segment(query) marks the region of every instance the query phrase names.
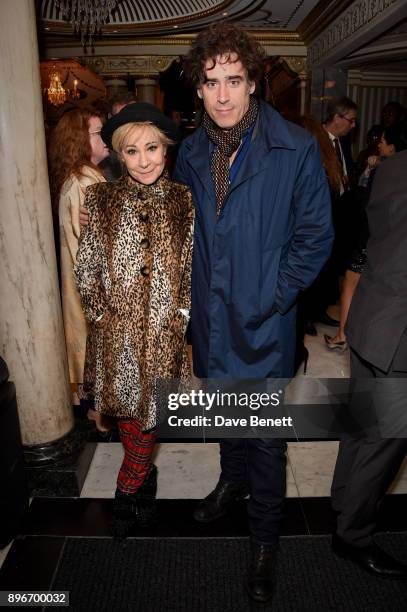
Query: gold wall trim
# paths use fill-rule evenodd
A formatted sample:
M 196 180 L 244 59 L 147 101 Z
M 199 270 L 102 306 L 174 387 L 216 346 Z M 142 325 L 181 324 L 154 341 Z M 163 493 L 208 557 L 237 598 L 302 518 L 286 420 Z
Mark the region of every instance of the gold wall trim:
M 147 77 L 154 76 L 158 76 L 160 72 L 167 70 L 174 60 L 180 59 L 178 55 L 158 55 L 140 56 L 104 56 L 95 57 L 85 56 L 81 58 L 81 63 L 93 71 L 105 77 L 117 77 L 131 75 L 142 75 Z
M 99 47 L 144 46 L 190 46 L 196 38 L 196 34 L 175 34 L 173 35 L 159 37 L 105 38 L 94 40 L 93 45 L 96 53 Z M 279 43 L 288 43 L 295 46 L 305 46 L 298 32 L 292 31 L 271 30 L 266 32 L 259 30 L 247 30 L 260 44 L 267 45 Z M 76 48 L 81 45 L 79 40 L 73 40 L 46 34 L 42 37 L 45 48 Z
M 307 57 L 287 56 L 284 55 L 279 58 L 286 63 L 290 70 L 302 77 L 305 76 L 306 73 Z

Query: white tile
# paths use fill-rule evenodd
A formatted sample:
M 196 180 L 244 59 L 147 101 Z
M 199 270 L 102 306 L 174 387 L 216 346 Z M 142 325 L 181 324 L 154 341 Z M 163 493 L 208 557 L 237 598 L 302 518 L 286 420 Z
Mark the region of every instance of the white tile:
M 305 336 L 305 344 L 309 351 L 309 358 L 307 372 L 307 376 L 318 378 L 340 378 L 338 377 L 348 378 L 350 374 L 349 350 L 341 352 L 327 348 L 324 339 L 324 334 L 335 335 L 337 328 L 330 327 L 319 323 L 315 325 L 319 335 L 315 336 Z
M 84 485 L 81 492 L 81 497 L 94 498 L 109 498 L 114 497 L 117 476 L 123 457 L 123 449 L 121 443 L 99 443 L 94 454 Z
M 398 474 L 388 492 L 393 494 L 398 494 L 407 493 L 407 457 L 406 457 L 400 469 Z
M 288 452 L 293 471 L 295 481 L 298 491 L 299 497 L 309 497 L 330 496 L 330 490 L 337 454 L 338 446 L 338 442 L 332 441 L 325 441 L 321 442 L 311 442 L 289 443 L 289 450 Z
M 13 540 L 12 542 L 2 549 L 0 549 L 0 570 L 2 566 L 13 543 Z
M 158 489 L 157 494 L 158 498 L 179 499 L 200 499 L 204 497 L 213 489 L 217 482 L 220 474 L 219 447 L 218 443 L 164 443 L 157 445 L 154 457 L 154 461 L 158 468 Z M 112 498 L 115 492 L 117 475 L 123 458 L 123 451 L 120 443 L 99 443 L 97 448 L 81 493 L 81 497 L 94 498 Z M 299 496 L 292 472 L 288 464 L 287 469 L 287 496 L 292 497 Z

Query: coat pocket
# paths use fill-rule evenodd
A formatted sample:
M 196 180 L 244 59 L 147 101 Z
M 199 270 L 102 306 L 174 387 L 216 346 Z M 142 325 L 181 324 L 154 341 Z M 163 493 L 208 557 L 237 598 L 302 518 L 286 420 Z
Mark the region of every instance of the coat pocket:
M 259 321 L 262 322 L 272 315 L 276 309 L 275 304 L 277 283 L 278 279 L 282 249 L 281 245 L 272 249 L 268 249 L 262 253 L 262 271 L 260 291 L 259 310 Z

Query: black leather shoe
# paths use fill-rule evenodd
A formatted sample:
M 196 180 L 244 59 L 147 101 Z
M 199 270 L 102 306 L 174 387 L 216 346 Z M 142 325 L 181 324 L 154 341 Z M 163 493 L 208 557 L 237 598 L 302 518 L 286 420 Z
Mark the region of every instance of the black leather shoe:
M 193 514 L 194 519 L 199 522 L 208 523 L 213 521 L 226 514 L 229 506 L 234 501 L 245 498 L 248 494 L 248 489 L 246 483 L 228 483 L 220 479 L 214 490 L 203 500 L 198 505 Z
M 339 327 L 339 321 L 334 319 L 331 317 L 325 312 L 320 316 L 319 321 L 321 323 L 328 326 L 333 327 Z
M 364 547 L 357 547 L 347 543 L 336 534 L 332 535 L 332 549 L 335 554 L 341 557 L 352 561 L 358 565 L 363 569 L 376 576 L 391 578 L 407 579 L 407 566 L 389 555 L 374 542 Z
M 272 598 L 273 592 L 273 569 L 276 559 L 276 547 L 252 543 L 252 556 L 247 585 L 247 589 L 249 594 L 252 599 L 258 602 L 267 602 Z

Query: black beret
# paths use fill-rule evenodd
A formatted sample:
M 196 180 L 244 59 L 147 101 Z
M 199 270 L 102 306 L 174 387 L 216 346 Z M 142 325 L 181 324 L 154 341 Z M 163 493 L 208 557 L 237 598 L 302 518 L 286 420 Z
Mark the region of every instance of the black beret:
M 178 130 L 174 122 L 160 111 L 160 109 L 153 105 L 145 102 L 136 102 L 127 105 L 118 113 L 110 118 L 104 125 L 101 131 L 101 136 L 108 148 L 112 149 L 112 138 L 114 131 L 123 125 L 130 123 L 136 123 L 149 122 L 153 124 L 166 134 L 169 139 L 176 141 L 179 139 L 179 135 Z

